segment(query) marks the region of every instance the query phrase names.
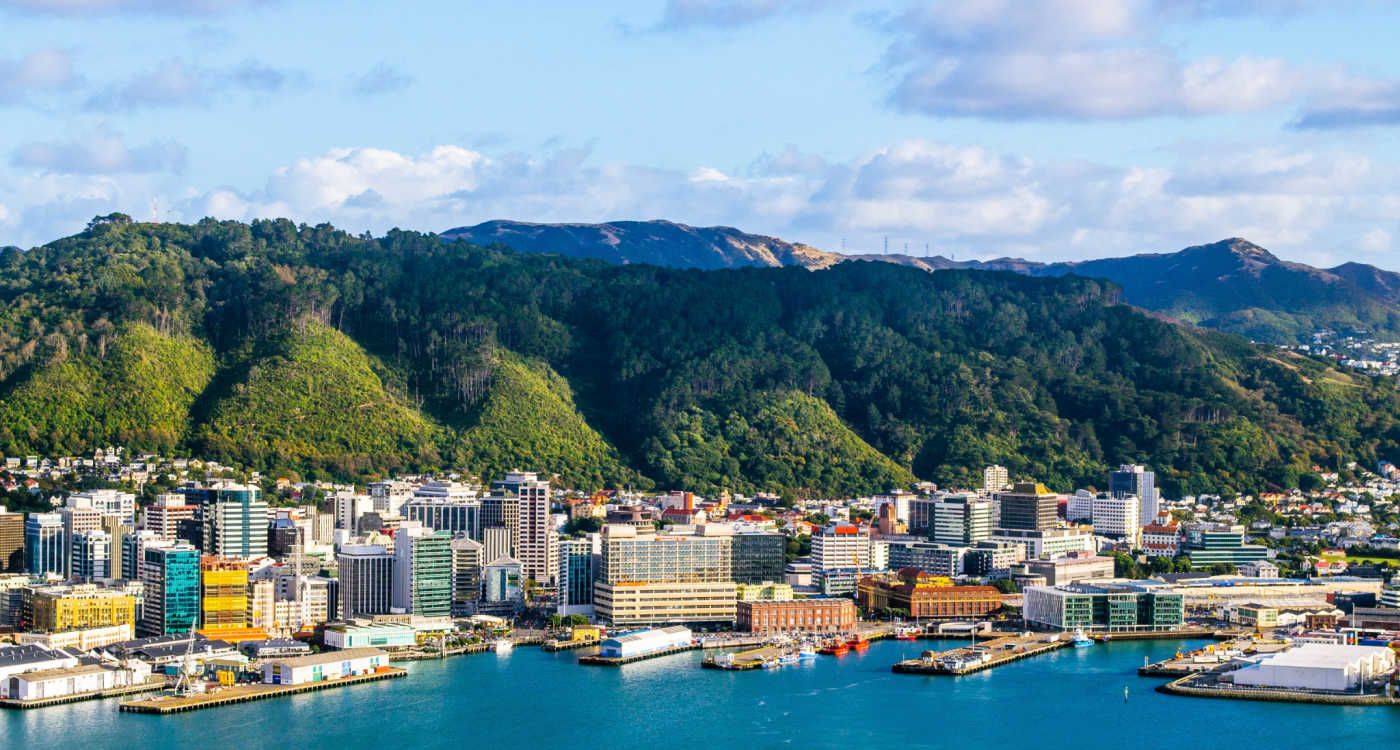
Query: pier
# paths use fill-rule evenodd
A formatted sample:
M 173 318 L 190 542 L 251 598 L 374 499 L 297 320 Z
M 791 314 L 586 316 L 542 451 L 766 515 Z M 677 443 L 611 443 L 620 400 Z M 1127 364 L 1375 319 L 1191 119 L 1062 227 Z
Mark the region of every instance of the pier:
M 155 677 L 146 682 L 138 684 L 39 699 L 28 700 L 10 699 L 0 699 L 0 708 L 24 710 L 59 705 L 88 700 L 102 699 L 158 691 L 164 688 L 166 684 L 164 677 Z
M 764 646 L 734 653 L 731 662 L 723 665 L 719 660 L 723 655 L 710 655 L 703 660 L 702 667 L 710 669 L 719 669 L 743 671 L 762 668 L 782 655 L 785 651 L 777 646 Z
M 166 695 L 121 703 L 118 709 L 123 712 L 163 715 L 197 710 L 335 688 L 389 679 L 405 677 L 408 673 L 401 668 L 384 667 L 372 673 L 293 685 L 246 684 L 221 688 L 211 692 L 182 696 Z
M 555 652 L 590 647 L 595 647 L 599 645 L 601 639 L 561 640 L 551 639 L 545 641 L 542 645 L 542 650 L 549 652 Z
M 615 667 L 650 659 L 677 654 L 699 649 L 699 644 L 691 644 L 675 647 L 624 657 L 606 657 L 595 654 L 587 655 L 581 655 L 578 659 L 578 663 L 582 665 L 599 666 L 610 666 Z
M 1043 634 L 1003 636 L 978 645 L 963 647 L 942 652 L 926 652 L 919 658 L 896 663 L 892 668 L 895 673 L 959 676 L 990 669 L 1068 646 L 1071 642 L 1066 635 Z

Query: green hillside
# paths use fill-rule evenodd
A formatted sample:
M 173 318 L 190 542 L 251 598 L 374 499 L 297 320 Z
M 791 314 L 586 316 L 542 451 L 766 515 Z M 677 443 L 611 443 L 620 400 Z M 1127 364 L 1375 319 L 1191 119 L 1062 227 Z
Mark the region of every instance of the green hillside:
M 487 477 L 526 467 L 545 467 L 558 474 L 569 486 L 592 487 L 649 484 L 625 465 L 619 451 L 594 429 L 577 410 L 569 383 L 545 364 L 526 362 L 502 352 L 493 364 L 490 385 L 470 427 L 458 435 L 449 454 L 456 463 Z
M 1062 488 L 1102 485 L 1108 468 L 1126 462 L 1151 464 L 1169 492 L 1244 492 L 1295 485 L 1312 472 L 1400 458 L 1400 399 L 1394 379 L 1367 377 L 1237 337 L 1167 322 L 1120 303 L 1117 286 L 1080 276 L 1045 278 L 981 270 L 928 271 L 880 263 L 844 263 L 819 271 L 791 268 L 698 271 L 514 253 L 399 230 L 377 239 L 283 221 L 136 224 L 113 215 L 80 234 L 0 261 L 0 434 L 7 452 L 69 452 L 120 441 L 136 447 L 167 445 L 259 468 L 362 478 L 401 468 L 470 470 L 490 476 L 511 468 L 554 472 L 562 484 L 789 492 L 808 496 L 875 493 L 920 477 L 949 485 L 975 483 L 987 462 Z
M 110 444 L 122 444 L 143 448 L 168 450 L 182 444 L 192 403 L 208 384 L 214 372 L 214 355 L 206 344 L 190 337 L 163 335 L 144 323 L 131 323 L 101 347 L 82 353 L 60 355 L 46 362 L 33 362 L 12 377 L 0 406 L 0 448 L 10 455 L 28 453 L 65 454 Z
M 349 474 L 438 464 L 436 426 L 405 402 L 403 395 L 391 392 L 369 356 L 349 337 L 320 323 L 308 322 L 259 344 L 250 360 L 233 366 L 240 375 L 215 401 L 209 417 L 196 431 L 196 444 L 212 456 L 265 469 L 288 467 L 326 468 L 334 473 Z

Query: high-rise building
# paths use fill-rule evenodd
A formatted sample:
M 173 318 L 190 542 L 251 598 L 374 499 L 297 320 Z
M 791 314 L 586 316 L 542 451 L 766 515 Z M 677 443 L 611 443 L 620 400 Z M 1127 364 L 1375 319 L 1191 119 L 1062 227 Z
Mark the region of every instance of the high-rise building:
M 155 502 L 143 510 L 142 528 L 152 531 L 159 539 L 172 542 L 179 540 L 180 521 L 193 521 L 197 506 L 187 503 L 185 495 L 177 493 L 165 493 L 158 496 Z
M 65 576 L 71 554 L 66 542 L 63 517 L 57 513 L 30 513 L 25 519 L 25 554 L 29 572 L 36 575 L 53 574 Z
M 1262 560 L 1267 557 L 1268 550 L 1265 546 L 1245 544 L 1245 530 L 1243 526 L 1214 523 L 1194 523 L 1185 526 L 1182 553 L 1189 557 L 1193 567 L 1205 567 L 1216 564 L 1231 564 L 1235 565 Z
M 731 538 L 732 553 L 731 551 L 732 580 L 738 583 L 751 584 L 782 581 L 784 577 L 786 542 L 786 538 L 779 533 L 744 531 L 736 531 Z
M 1031 482 L 1019 482 L 1014 485 L 1011 491 L 997 493 L 996 498 L 1000 507 L 1000 518 L 998 528 L 1019 530 L 1040 531 L 1058 527 L 1058 504 L 1061 496 L 1048 490 L 1044 485 Z
M 392 515 L 397 516 L 403 502 L 394 502 L 392 511 L 388 509 L 391 502 L 387 494 L 384 499 L 386 509 L 378 510 L 374 496 L 359 495 L 351 491 L 337 493 L 333 499 L 333 504 L 336 528 L 343 529 L 355 534 L 360 532 L 360 519 L 367 513 L 376 512 L 382 515 Z
M 482 571 L 484 564 L 484 548 L 482 544 L 471 538 L 463 532 L 459 532 L 451 539 L 452 567 L 452 595 L 451 610 L 454 617 L 474 615 L 481 595 Z
M 512 471 L 502 480 L 493 483 L 493 489 L 506 491 L 517 496 L 519 505 L 518 530 L 515 546 L 515 557 L 522 563 L 522 573 L 526 578 L 548 586 L 554 584 L 557 577 L 558 537 L 551 518 L 551 499 L 550 482 L 540 479 L 536 473 Z
M 982 498 L 964 494 L 949 494 L 941 497 L 934 505 L 933 532 L 929 538 L 936 543 L 955 546 L 972 546 L 991 537 L 994 526 L 992 501 Z
M 72 494 L 66 501 L 65 506 L 90 509 L 103 516 L 116 516 L 124 525 L 135 526 L 136 497 L 134 494 L 111 489 L 95 489 Z
M 401 509 L 404 503 L 411 499 L 414 494 L 414 486 L 407 482 L 396 480 L 384 480 L 369 484 L 368 488 L 373 511 L 395 515 L 402 515 Z
M 871 566 L 869 529 L 853 524 L 833 524 L 812 535 L 811 559 L 816 572 L 843 570 L 869 570 Z
M 593 541 L 587 538 L 560 540 L 560 563 L 557 612 L 561 615 L 571 615 L 576 614 L 591 615 L 593 611 L 593 590 L 596 565 Z
M 1143 525 L 1139 514 L 1142 507 L 1136 495 L 1116 495 L 1108 494 L 1095 497 L 1092 503 L 1092 520 L 1095 532 L 1102 536 L 1129 541 L 1135 548 L 1140 540 Z
M 240 559 L 206 555 L 200 559 L 201 626 L 207 636 L 218 638 L 218 631 L 234 631 L 249 628 L 248 612 L 249 570 L 248 562 Z
M 108 533 L 100 529 L 78 532 L 72 537 L 71 550 L 71 578 L 87 582 L 111 577 L 113 551 L 112 538 Z
M 1155 519 L 1159 510 L 1160 501 L 1158 491 L 1155 485 L 1155 473 L 1142 466 L 1125 464 L 1120 466 L 1118 470 L 1110 473 L 1109 480 L 1109 493 L 1117 497 L 1136 496 L 1140 504 L 1139 518 L 1145 521 Z
M 140 631 L 145 635 L 167 635 L 188 633 L 196 627 L 200 613 L 200 552 L 192 546 L 183 543 L 166 547 L 147 547 L 144 551 L 144 603 Z
M 913 535 L 931 536 L 933 531 L 934 511 L 935 504 L 941 499 L 943 493 L 934 493 L 930 494 L 921 494 L 910 499 L 909 507 L 908 532 Z
M 513 550 L 514 535 L 506 527 L 484 527 L 483 532 L 483 560 L 493 560 L 505 557 L 510 557 Z
M 992 494 L 1001 492 L 1007 488 L 1010 484 L 1010 478 L 1009 473 L 1006 467 L 998 465 L 991 465 L 984 468 L 982 489 L 984 494 Z
M 393 605 L 392 593 L 395 556 L 382 545 L 346 545 L 341 548 L 337 556 L 340 600 L 339 614 L 342 619 L 351 619 L 389 613 Z
M 402 505 L 402 514 L 408 521 L 416 521 L 431 529 L 456 533 L 461 532 L 473 539 L 481 539 L 481 503 L 474 491 L 468 491 L 464 486 L 445 483 L 431 483 L 419 489 L 412 498 Z
M 135 625 L 136 599 L 122 591 L 103 588 L 90 584 L 28 588 L 26 610 L 30 613 L 29 630 L 43 633 L 57 633 L 76 630 L 117 626 L 126 626 L 129 632 Z
M 656 622 L 732 622 L 736 616 L 737 586 L 732 579 L 733 528 L 726 526 L 696 526 L 690 534 L 658 534 L 653 530 L 624 525 L 608 525 L 603 529 L 597 579 L 594 588 L 594 607 L 598 616 L 617 625 Z
M 0 573 L 19 573 L 24 571 L 25 527 L 23 514 L 8 512 L 4 507 L 0 505 Z
M 102 514 L 78 496 L 68 498 L 68 504 L 56 510 L 62 521 L 64 538 L 63 543 L 68 552 L 64 562 L 63 576 L 73 577 L 73 565 L 72 552 L 75 539 L 78 535 L 102 529 Z
M 141 529 L 123 534 L 120 541 L 123 576 L 127 579 L 139 581 L 144 579 L 144 552 L 146 548 L 153 547 L 172 546 L 176 541 L 162 539 L 155 530 Z
M 394 536 L 395 546 L 393 601 L 394 608 L 412 614 L 428 617 L 446 617 L 451 615 L 452 583 L 452 535 L 448 532 L 439 532 L 417 525 L 406 525 L 397 530 Z
M 523 605 L 523 578 L 519 561 L 509 557 L 501 557 L 483 566 L 483 593 L 479 608 L 487 613 L 502 614 L 513 614 Z
M 268 551 L 269 514 L 267 505 L 259 488 L 239 485 L 229 485 L 214 489 L 203 506 L 203 542 L 202 549 L 205 553 L 222 557 L 234 557 L 248 560 L 265 557 Z

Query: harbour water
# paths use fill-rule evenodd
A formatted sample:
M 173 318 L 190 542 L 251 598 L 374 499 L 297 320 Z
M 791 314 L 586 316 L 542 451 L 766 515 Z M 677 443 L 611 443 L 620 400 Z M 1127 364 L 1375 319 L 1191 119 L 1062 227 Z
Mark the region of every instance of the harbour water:
M 869 651 L 776 669 L 741 673 L 700 669 L 697 651 L 614 668 L 577 666 L 577 654 L 519 647 L 507 655 L 484 654 L 408 665 L 413 674 L 401 679 L 166 717 L 118 714 L 115 701 L 97 701 L 30 711 L 0 711 L 0 747 L 77 747 L 137 750 L 202 747 L 356 750 L 426 748 L 666 748 L 670 750 L 733 748 L 929 748 L 1100 747 L 1142 750 L 1237 750 L 1242 747 L 1388 747 L 1400 736 L 1400 710 L 1180 698 L 1154 692 L 1160 681 L 1134 675 L 1145 655 L 1157 660 L 1176 650 L 1173 642 L 1120 642 L 1060 651 L 957 679 L 892 674 L 889 666 L 926 648 L 947 648 L 953 644 L 895 641 L 875 643 Z

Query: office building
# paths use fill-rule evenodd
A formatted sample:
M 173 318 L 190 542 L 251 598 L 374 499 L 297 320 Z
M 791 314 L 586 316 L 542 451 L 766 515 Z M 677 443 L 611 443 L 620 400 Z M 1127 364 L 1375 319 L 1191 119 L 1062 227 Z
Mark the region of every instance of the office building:
M 478 602 L 481 598 L 482 576 L 484 564 L 484 546 L 461 531 L 451 539 L 452 569 L 452 586 L 451 613 L 455 618 L 475 614 Z
M 786 539 L 783 535 L 777 533 L 742 531 L 736 531 L 731 538 L 731 575 L 733 580 L 739 583 L 758 583 L 782 580 L 785 563 Z
M 999 529 L 1035 531 L 1041 531 L 1055 528 L 1059 525 L 1058 514 L 1059 495 L 1048 490 L 1044 485 L 1031 482 L 1021 482 L 1013 485 L 1013 490 L 996 494 L 1000 510 Z
M 593 615 L 593 593 L 596 565 L 593 544 L 589 539 L 569 539 L 560 541 L 558 588 L 558 614 L 563 615 L 581 614 L 586 615 Z
M 147 546 L 144 551 L 143 581 L 145 598 L 139 632 L 148 636 L 158 636 L 190 633 L 197 626 L 200 614 L 200 552 L 186 543 L 164 547 Z
M 451 615 L 452 592 L 452 533 L 435 531 L 426 527 L 405 525 L 395 532 L 394 582 L 392 592 L 394 609 L 425 617 L 447 617 Z
M 501 557 L 484 566 L 482 573 L 483 582 L 482 597 L 478 608 L 484 613 L 509 616 L 519 611 L 524 603 L 524 597 L 522 567 L 520 561 L 507 557 Z
M 123 576 L 129 580 L 144 580 L 144 550 L 149 547 L 165 547 L 173 545 L 177 542 L 161 538 L 156 531 L 148 529 L 141 529 L 124 533 L 120 539 Z
M 689 534 L 661 534 L 627 525 L 608 525 L 602 532 L 598 575 L 593 594 L 595 613 L 616 625 L 661 622 L 734 622 L 737 591 L 732 572 L 733 528 L 726 526 L 695 526 Z
M 1024 548 L 1023 559 L 1051 559 L 1079 551 L 1092 552 L 1098 551 L 1094 534 L 1085 527 L 1074 528 L 1051 528 L 1043 530 L 998 529 L 994 535 L 992 541 L 1019 544 Z
M 1025 564 L 1025 572 L 1030 575 L 1039 575 L 1044 577 L 1047 585 L 1053 586 L 1084 581 L 1113 578 L 1115 574 L 1115 562 L 1112 557 L 1102 556 L 1082 551 L 1048 560 L 1028 560 Z
M 354 619 L 389 613 L 393 607 L 392 590 L 394 579 L 395 557 L 383 545 L 344 545 L 337 555 L 340 602 L 338 613 L 341 619 Z
M 934 515 L 934 508 L 936 504 L 942 497 L 942 493 L 917 495 L 909 500 L 909 519 L 907 525 L 908 534 L 930 537 L 933 531 Z
M 1184 620 L 1184 599 L 1180 593 L 1165 593 L 1146 586 L 1105 581 L 1054 586 L 1030 586 L 1024 592 L 1024 618 L 1027 625 L 1056 630 L 1136 631 L 1141 630 L 1172 630 L 1180 628 Z
M 504 527 L 484 527 L 482 541 L 483 547 L 483 560 L 493 560 L 505 557 L 510 557 L 513 550 L 515 537 L 510 530 Z
M 144 529 L 153 532 L 158 539 L 171 542 L 180 541 L 181 522 L 191 523 L 195 520 L 196 506 L 188 503 L 184 494 L 174 493 L 165 493 L 158 496 L 155 502 L 144 509 L 142 523 Z
M 954 577 L 964 574 L 969 548 L 964 546 L 955 546 L 928 541 L 901 541 L 884 542 L 887 549 L 888 567 L 897 570 L 903 568 L 913 568 L 938 576 Z
M 502 480 L 493 483 L 493 490 L 503 490 L 518 497 L 518 528 L 514 556 L 522 563 L 522 572 L 527 580 L 533 580 L 547 586 L 555 585 L 558 568 L 558 537 L 550 517 L 551 505 L 550 482 L 540 479 L 536 473 L 512 471 Z
M 473 539 L 481 539 L 481 504 L 474 491 L 469 491 L 463 486 L 444 483 L 430 483 L 414 493 L 413 497 L 401 506 L 403 516 L 408 520 L 417 522 L 428 528 L 455 534 L 462 533 Z
M 24 557 L 25 543 L 25 522 L 24 515 L 20 513 L 10 513 L 4 507 L 0 505 L 0 573 L 19 573 L 25 571 Z
M 1139 518 L 1146 520 L 1156 518 L 1160 509 L 1160 499 L 1155 483 L 1155 473 L 1139 465 L 1123 465 L 1116 471 L 1110 472 L 1109 481 L 1109 494 L 1118 497 L 1135 496 L 1140 502 Z
M 90 509 L 102 516 L 111 516 L 116 518 L 124 525 L 135 527 L 136 498 L 134 494 L 111 489 L 96 489 L 76 493 L 68 497 L 65 503 L 67 507 Z
M 960 494 L 949 494 L 941 497 L 933 504 L 933 532 L 929 539 L 939 544 L 967 547 L 991 538 L 994 526 L 993 509 L 991 500 Z
M 374 496 L 360 495 L 352 491 L 337 493 L 332 501 L 336 528 L 345 530 L 355 535 L 362 532 L 360 521 L 367 514 L 372 512 L 397 517 L 403 502 L 397 502 L 390 511 L 388 507 L 389 499 L 385 499 L 385 509 L 378 509 Z M 403 497 L 404 501 L 411 497 L 410 493 Z
M 1092 522 L 1096 533 L 1102 536 L 1127 542 L 1136 548 L 1140 541 L 1142 524 L 1140 513 L 1141 504 L 1137 495 L 1121 495 L 1107 494 L 1094 497 L 1092 501 Z
M 871 568 L 870 546 L 870 533 L 868 528 L 854 524 L 832 524 L 812 536 L 811 559 L 816 571 L 852 569 L 862 569 L 867 570 Z
M 131 629 L 135 624 L 136 600 L 124 591 L 101 588 L 92 583 L 67 586 L 36 587 L 28 591 L 24 610 L 30 613 L 29 630 L 44 633 L 54 633 L 121 626 Z
M 80 532 L 72 536 L 71 549 L 71 579 L 82 581 L 90 581 L 112 577 L 112 538 L 107 532 L 99 529 Z
M 25 554 L 29 572 L 36 575 L 53 574 L 65 577 L 69 562 L 70 552 L 66 542 L 63 517 L 57 513 L 29 513 L 25 521 Z
M 201 619 L 201 632 L 208 637 L 228 639 L 222 633 L 250 628 L 248 599 L 249 581 L 249 568 L 247 562 L 240 559 L 206 555 L 200 561 Z
M 64 563 L 63 575 L 66 579 L 74 576 L 73 553 L 75 539 L 78 535 L 102 529 L 102 514 L 91 506 L 85 499 L 75 495 L 67 499 L 68 504 L 56 510 L 62 521 L 63 529 L 63 543 L 67 551 Z
M 1186 525 L 1182 553 L 1190 558 L 1193 567 L 1207 567 L 1217 564 L 1236 565 L 1266 559 L 1268 552 L 1265 546 L 1244 544 L 1245 530 L 1243 526 L 1211 523 L 1196 523 Z
M 402 506 L 414 496 L 414 487 L 409 483 L 396 480 L 385 480 L 372 483 L 368 486 L 371 509 L 376 512 L 398 516 L 402 516 Z M 346 525 L 341 528 L 352 528 L 352 526 Z
M 265 557 L 268 551 L 269 512 L 259 488 L 233 484 L 213 489 L 202 507 L 203 533 L 202 549 L 206 554 L 250 560 Z

